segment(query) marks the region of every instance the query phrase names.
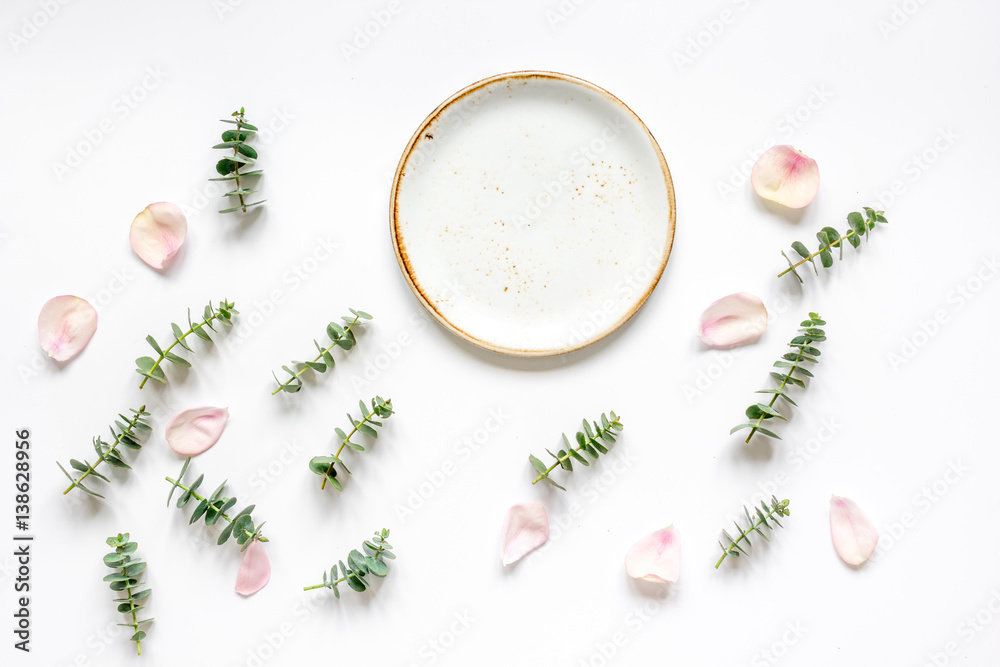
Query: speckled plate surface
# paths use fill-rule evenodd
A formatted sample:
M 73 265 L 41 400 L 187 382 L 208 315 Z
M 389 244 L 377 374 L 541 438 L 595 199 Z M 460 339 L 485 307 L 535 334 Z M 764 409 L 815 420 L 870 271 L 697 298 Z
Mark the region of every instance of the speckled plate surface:
M 659 147 L 641 120 L 619 99 L 585 80 L 549 72 L 512 72 L 481 80 L 449 98 L 423 122 L 404 151 L 395 175 L 391 199 L 391 232 L 400 268 L 417 297 L 435 318 L 457 335 L 483 348 L 518 356 L 547 356 L 579 349 L 608 335 L 637 312 L 657 283 L 668 260 L 674 235 L 675 205 L 671 175 Z

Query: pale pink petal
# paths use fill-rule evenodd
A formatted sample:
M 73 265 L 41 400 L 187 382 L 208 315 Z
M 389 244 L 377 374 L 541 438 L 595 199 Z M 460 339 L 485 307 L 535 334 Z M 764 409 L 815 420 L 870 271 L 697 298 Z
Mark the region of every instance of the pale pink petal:
M 148 206 L 135 217 L 130 228 L 129 239 L 135 253 L 146 263 L 153 268 L 160 269 L 177 253 L 186 238 L 187 228 L 187 220 L 179 206 L 167 202 L 158 202 Z
M 747 292 L 740 292 L 722 298 L 712 303 L 701 315 L 700 322 L 699 336 L 705 344 L 714 347 L 724 347 L 746 343 L 756 339 L 767 329 L 768 317 L 766 309 L 760 298 Z
M 47 352 L 48 356 L 58 361 L 66 361 L 78 355 L 88 343 L 96 331 L 98 320 L 97 311 L 90 303 L 79 297 L 68 295 L 53 297 L 43 305 L 38 318 L 39 341 L 42 348 Z
M 177 453 L 183 456 L 195 456 L 209 449 L 218 441 L 226 426 L 229 417 L 228 408 L 200 407 L 183 411 L 174 416 L 167 425 L 165 431 L 165 437 L 169 446 Z
M 254 539 L 244 552 L 243 559 L 238 574 L 235 588 L 236 592 L 244 596 L 248 596 L 260 590 L 268 583 L 271 573 L 270 562 L 262 543 Z
M 504 566 L 517 561 L 530 552 L 545 543 L 549 537 L 549 524 L 546 511 L 543 505 L 534 503 L 524 503 L 514 505 L 507 511 L 502 530 L 503 537 L 502 560 Z
M 819 188 L 819 171 L 816 161 L 787 144 L 770 148 L 759 157 L 752 170 L 751 183 L 758 196 L 790 208 L 802 208 L 814 200 Z
M 859 565 L 867 561 L 876 548 L 879 537 L 878 532 L 873 523 L 852 500 L 834 495 L 831 499 L 830 510 L 830 523 L 832 540 L 836 551 L 842 560 L 850 565 Z
M 679 531 L 672 525 L 641 538 L 627 553 L 625 561 L 626 573 L 632 578 L 659 583 L 672 583 L 678 580 L 680 568 L 680 542 Z

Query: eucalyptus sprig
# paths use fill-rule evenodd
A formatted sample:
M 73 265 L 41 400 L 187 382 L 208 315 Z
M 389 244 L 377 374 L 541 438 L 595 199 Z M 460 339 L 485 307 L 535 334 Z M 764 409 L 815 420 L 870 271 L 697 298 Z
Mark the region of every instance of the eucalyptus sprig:
M 249 171 L 241 171 L 241 169 L 255 164 L 258 155 L 256 150 L 245 142 L 256 133 L 258 128 L 245 120 L 245 110 L 242 106 L 238 111 L 234 111 L 231 115 L 235 120 L 224 119 L 220 122 L 237 125 L 235 130 L 226 130 L 221 134 L 223 142 L 213 146 L 213 149 L 232 150 L 232 154 L 219 160 L 216 165 L 216 171 L 222 176 L 208 180 L 215 181 L 235 181 L 235 189 L 222 195 L 228 197 L 238 197 L 239 205 L 218 211 L 223 214 L 239 211 L 246 213 L 248 208 L 262 204 L 267 200 L 248 203 L 245 198 L 259 191 L 244 186 L 242 179 L 259 176 L 264 172 L 260 169 Z
M 264 523 L 255 526 L 251 515 L 256 505 L 248 505 L 231 517 L 227 514 L 237 503 L 237 498 L 222 496 L 226 483 L 225 481 L 207 498 L 201 495 L 197 491 L 204 479 L 204 475 L 200 475 L 193 483 L 183 484 L 183 479 L 191 460 L 188 456 L 177 479 L 166 478 L 172 485 L 167 504 L 169 505 L 174 491 L 179 488 L 183 491 L 177 502 L 177 508 L 183 508 L 192 498 L 199 501 L 188 524 L 193 524 L 203 517 L 207 526 L 212 526 L 222 519 L 226 524 L 219 536 L 216 544 L 221 545 L 234 536 L 243 551 L 254 541 L 269 542 L 261 533 Z
M 147 419 L 150 415 L 145 405 L 137 409 L 129 409 L 133 416 L 127 417 L 120 413 L 114 423 L 109 429 L 111 434 L 110 442 L 106 442 L 99 436 L 93 437 L 93 444 L 97 459 L 93 462 L 70 459 L 69 466 L 81 474 L 75 478 L 57 461 L 59 467 L 71 482 L 63 493 L 64 496 L 76 487 L 93 496 L 103 498 L 104 496 L 92 490 L 83 484 L 83 480 L 92 475 L 105 482 L 110 482 L 109 478 L 97 471 L 97 467 L 104 463 L 122 469 L 131 470 L 130 466 L 124 461 L 122 447 L 137 451 L 141 449 L 138 432 L 152 430 Z
M 152 335 L 147 335 L 146 340 L 158 355 L 156 359 L 146 356 L 136 359 L 136 372 L 143 376 L 139 389 L 143 388 L 149 378 L 162 383 L 168 382 L 161 366 L 165 360 L 183 367 L 191 367 L 191 363 L 171 351 L 178 345 L 189 351 L 193 351 L 185 340 L 191 333 L 210 343 L 214 342 L 207 330 L 216 331 L 213 321 L 228 327 L 232 327 L 232 316 L 238 314 L 234 304 L 224 299 L 217 309 L 211 302 L 204 308 L 202 320 L 196 324 L 192 322 L 190 309 L 188 309 L 188 322 L 189 328 L 185 331 L 175 323 L 171 323 L 174 342 L 162 349 Z
M 349 566 L 342 560 L 331 567 L 329 574 L 323 572 L 323 583 L 305 587 L 304 591 L 326 588 L 331 589 L 336 597 L 340 599 L 340 593 L 337 587 L 340 583 L 346 582 L 349 587 L 357 592 L 363 592 L 372 584 L 364 578 L 368 573 L 383 579 L 387 574 L 389 569 L 384 559 L 395 559 L 395 555 L 390 551 L 393 547 L 386 541 L 390 531 L 382 528 L 381 532 L 376 532 L 371 540 L 367 540 L 363 542 L 364 555 L 357 550 L 352 550 L 349 554 L 347 560 Z M 338 564 L 340 569 L 338 574 Z
M 308 369 L 323 373 L 334 367 L 335 363 L 332 351 L 336 346 L 345 350 L 351 350 L 357 342 L 353 329 L 356 325 L 363 324 L 367 321 L 373 319 L 371 315 L 363 311 L 349 309 L 353 317 L 344 316 L 340 317 L 347 325 L 343 326 L 335 322 L 330 322 L 327 326 L 326 333 L 331 342 L 330 346 L 322 347 L 314 338 L 314 344 L 318 352 L 317 356 L 311 361 L 292 361 L 292 366 L 299 366 L 298 370 L 294 371 L 286 365 L 281 367 L 290 377 L 283 382 L 277 378 L 277 374 L 272 373 L 278 386 L 271 394 L 274 395 L 280 392 L 293 393 L 300 391 L 303 385 L 301 375 Z
M 734 521 L 739 536 L 735 539 L 722 529 L 728 543 L 724 545 L 721 541 L 719 543 L 723 553 L 714 567 L 718 569 L 727 556 L 739 557 L 741 555 L 749 555 L 739 543 L 744 540 L 747 545 L 751 545 L 749 537 L 750 533 L 757 532 L 765 541 L 769 541 L 768 536 L 760 529 L 762 525 L 773 532 L 772 522 L 778 526 L 783 527 L 777 517 L 788 517 L 791 512 L 787 509 L 789 502 L 788 498 L 779 502 L 773 494 L 770 506 L 762 500 L 760 508 L 755 508 L 756 515 L 752 515 L 744 505 L 744 511 L 748 524 L 746 529 L 741 528 L 739 524 Z
M 139 583 L 138 578 L 147 567 L 147 563 L 131 556 L 137 551 L 137 543 L 129 541 L 129 533 L 120 533 L 116 536 L 107 538 L 106 543 L 115 550 L 103 557 L 104 563 L 117 572 L 104 577 L 104 581 L 109 583 L 111 590 L 124 593 L 126 597 L 114 599 L 119 603 L 117 608 L 119 612 L 130 616 L 132 622 L 116 624 L 123 627 L 132 627 L 133 633 L 129 639 L 136 643 L 137 654 L 141 656 L 141 640 L 146 637 L 146 632 L 139 627 L 153 622 L 153 618 L 138 620 L 138 612 L 145 608 L 140 602 L 150 595 L 151 589 L 138 590 Z
M 792 405 L 798 405 L 786 394 L 786 387 L 790 384 L 805 388 L 805 382 L 793 373 L 798 373 L 805 377 L 813 377 L 813 373 L 800 365 L 804 362 L 819 363 L 817 358 L 821 354 L 820 350 L 812 345 L 826 340 L 825 331 L 819 327 L 827 323 L 816 313 L 811 312 L 808 319 L 801 322 L 800 335 L 794 337 L 788 345 L 796 351 L 784 354 L 781 360 L 775 362 L 773 366 L 783 370 L 783 372 L 770 371 L 770 375 L 780 385 L 775 389 L 758 390 L 754 393 L 771 394 L 769 404 L 757 403 L 748 407 L 745 412 L 749 421 L 731 428 L 730 434 L 746 428 L 752 429 L 744 442 L 749 443 L 754 434 L 758 432 L 770 437 L 781 439 L 774 432 L 762 426 L 764 421 L 774 418 L 787 421 L 787 419 L 773 407 L 779 397 Z
M 833 263 L 833 255 L 830 248 L 840 248 L 839 257 L 843 260 L 843 249 L 845 241 L 857 249 L 860 245 L 862 234 L 867 241 L 870 231 L 874 229 L 878 223 L 888 223 L 882 211 L 877 211 L 869 207 L 863 207 L 865 212 L 864 216 L 858 212 L 848 213 L 847 220 L 850 228 L 842 234 L 832 227 L 825 227 L 816 235 L 820 243 L 817 251 L 811 253 L 803 243 L 796 241 L 791 246 L 802 259 L 794 264 L 782 250 L 782 253 L 790 267 L 778 274 L 778 278 L 791 272 L 802 284 L 803 280 L 795 270 L 806 262 L 810 262 L 818 276 L 815 258 L 818 255 L 823 266 L 828 269 Z
M 573 459 L 585 466 L 591 465 L 583 453 L 595 460 L 602 454 L 607 454 L 610 446 L 615 443 L 616 436 L 623 428 L 619 418 L 614 411 L 610 411 L 610 418 L 602 412 L 600 424 L 595 420 L 592 427 L 585 418 L 582 423 L 584 430 L 576 432 L 575 439 L 578 446 L 573 447 L 564 432 L 562 436 L 565 447 L 556 453 L 546 450 L 557 462 L 548 467 L 539 459 L 529 454 L 529 462 L 539 474 L 533 481 L 533 485 L 544 479 L 557 488 L 564 490 L 566 489 L 551 479 L 550 474 L 557 466 L 569 471 L 573 471 Z
M 342 485 L 338 479 L 335 464 L 340 464 L 348 474 L 350 471 L 340 458 L 342 451 L 348 446 L 357 451 L 365 451 L 365 446 L 351 441 L 351 437 L 359 433 L 375 438 L 379 437 L 376 428 L 383 426 L 381 421 L 376 421 L 376 417 L 380 419 L 388 419 L 393 413 L 391 399 L 383 400 L 379 395 L 370 400 L 371 411 L 363 401 L 359 401 L 362 416 L 362 420 L 356 420 L 348 412 L 347 417 L 353 427 L 349 434 L 338 427 L 334 429 L 340 444 L 335 454 L 328 456 L 318 456 L 311 459 L 309 463 L 309 469 L 316 474 L 323 477 L 321 489 L 325 488 L 327 481 L 338 491 L 343 491 Z

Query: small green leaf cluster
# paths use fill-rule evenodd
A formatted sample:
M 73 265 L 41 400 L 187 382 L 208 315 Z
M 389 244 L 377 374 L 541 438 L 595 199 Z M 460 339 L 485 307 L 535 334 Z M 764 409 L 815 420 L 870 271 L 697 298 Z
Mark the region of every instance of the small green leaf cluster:
M 777 517 L 788 517 L 790 513 L 788 509 L 789 499 L 778 501 L 776 497 L 772 495 L 770 506 L 762 500 L 760 508 L 755 508 L 755 515 L 752 515 L 744 505 L 744 512 L 749 526 L 744 529 L 734 521 L 739 536 L 735 539 L 722 529 L 728 544 L 719 543 L 723 553 L 715 566 L 717 570 L 727 556 L 739 557 L 741 555 L 749 555 L 739 543 L 744 540 L 751 547 L 749 536 L 752 532 L 758 533 L 765 541 L 769 541 L 767 535 L 760 530 L 761 525 L 773 531 L 772 522 L 779 527 L 783 527 Z
M 785 393 L 788 384 L 805 387 L 805 382 L 794 374 L 797 373 L 804 377 L 814 377 L 809 370 L 800 365 L 805 362 L 817 363 L 820 350 L 812 345 L 826 340 L 825 330 L 819 328 L 827 323 L 816 313 L 811 312 L 807 320 L 802 321 L 798 336 L 794 337 L 788 345 L 796 350 L 784 354 L 782 359 L 772 364 L 782 372 L 771 371 L 770 375 L 780 385 L 775 389 L 759 390 L 755 393 L 770 394 L 771 398 L 768 404 L 756 403 L 748 407 L 745 412 L 749 421 L 731 428 L 731 434 L 743 429 L 751 429 L 745 440 L 748 444 L 754 434 L 758 432 L 769 437 L 780 439 L 778 435 L 761 425 L 767 420 L 772 419 L 788 420 L 773 407 L 779 397 L 793 405 L 798 405 Z
M 130 466 L 124 461 L 120 447 L 137 451 L 141 449 L 138 431 L 151 431 L 147 417 L 151 416 L 144 405 L 137 409 L 130 409 L 132 416 L 128 417 L 120 413 L 112 426 L 108 426 L 111 434 L 110 443 L 106 442 L 99 436 L 94 436 L 93 445 L 97 459 L 93 462 L 70 459 L 69 464 L 71 468 L 81 473 L 75 479 L 58 461 L 57 464 L 70 481 L 70 486 L 62 493 L 65 495 L 75 488 L 79 488 L 88 494 L 101 498 L 105 497 L 83 485 L 83 480 L 92 475 L 105 482 L 110 482 L 109 478 L 97 471 L 97 467 L 104 463 L 122 469 L 131 470 Z
M 383 420 L 387 419 L 394 413 L 391 400 L 384 400 L 379 395 L 370 400 L 371 410 L 363 401 L 359 401 L 362 419 L 358 420 L 348 413 L 347 417 L 353 427 L 350 433 L 345 433 L 340 427 L 334 428 L 340 444 L 335 454 L 328 456 L 321 456 L 313 457 L 309 463 L 309 469 L 314 473 L 323 477 L 321 488 L 325 488 L 327 481 L 338 491 L 343 491 L 343 487 L 340 481 L 336 478 L 337 474 L 334 464 L 340 464 L 346 472 L 351 473 L 339 456 L 346 447 L 350 447 L 356 451 L 366 451 L 364 446 L 350 440 L 357 432 L 372 438 L 378 438 L 377 428 L 383 425 L 376 417 Z
M 791 272 L 802 284 L 803 281 L 796 270 L 800 266 L 807 261 L 811 263 L 818 276 L 815 258 L 818 254 L 822 265 L 826 268 L 832 267 L 833 261 L 832 248 L 840 248 L 839 257 L 843 260 L 843 247 L 846 242 L 856 249 L 860 246 L 862 234 L 867 241 L 870 231 L 876 227 L 877 223 L 888 223 L 882 211 L 877 211 L 869 207 L 863 207 L 865 213 L 852 212 L 846 217 L 850 228 L 842 235 L 835 229 L 831 227 L 825 227 L 816 235 L 820 243 L 818 250 L 811 253 L 804 244 L 797 241 L 792 244 L 792 248 L 802 259 L 794 264 L 782 250 L 782 253 L 789 265 L 788 269 L 778 274 L 779 277 Z
M 115 550 L 103 557 L 104 563 L 117 572 L 104 576 L 104 581 L 109 583 L 111 590 L 124 593 L 126 597 L 114 599 L 119 603 L 117 608 L 118 612 L 129 615 L 132 622 L 116 624 L 123 627 L 130 627 L 134 630 L 130 640 L 136 643 L 137 654 L 141 656 L 141 640 L 146 637 L 146 632 L 139 627 L 153 622 L 153 618 L 138 620 L 138 612 L 145 608 L 140 603 L 151 594 L 151 589 L 138 590 L 140 574 L 148 567 L 145 562 L 133 557 L 137 549 L 137 543 L 129 541 L 129 533 L 123 533 L 107 538 L 106 543 Z
M 218 546 L 225 543 L 233 536 L 244 551 L 253 541 L 268 542 L 261 532 L 264 523 L 255 526 L 251 515 L 256 506 L 249 505 L 230 517 L 227 513 L 238 503 L 236 498 L 222 495 L 226 485 L 225 481 L 207 498 L 197 492 L 204 479 L 204 475 L 200 475 L 194 482 L 187 486 L 182 482 L 191 460 L 188 456 L 177 479 L 165 478 L 173 485 L 168 496 L 168 507 L 175 490 L 179 488 L 183 491 L 177 502 L 177 507 L 182 508 L 193 499 L 199 501 L 188 523 L 193 524 L 203 517 L 206 525 L 213 526 L 221 519 L 226 523 L 217 541 Z
M 326 333 L 331 342 L 329 346 L 323 347 L 314 338 L 314 345 L 319 353 L 310 361 L 291 361 L 292 365 L 299 367 L 297 371 L 293 370 L 286 365 L 281 367 L 289 377 L 283 382 L 279 380 L 276 374 L 272 373 L 278 386 L 271 394 L 274 395 L 280 392 L 293 393 L 300 391 L 303 385 L 301 378 L 303 372 L 310 369 L 320 373 L 324 373 L 335 366 L 335 362 L 332 351 L 336 346 L 346 351 L 352 349 L 357 342 L 353 329 L 358 324 L 364 324 L 361 320 L 369 320 L 373 319 L 371 315 L 363 311 L 349 309 L 354 317 L 341 316 L 347 326 L 342 326 L 335 322 L 330 322 L 327 326 Z
M 611 445 L 616 442 L 616 434 L 622 431 L 623 426 L 615 412 L 611 410 L 610 417 L 602 412 L 600 424 L 595 420 L 592 427 L 585 418 L 582 423 L 584 429 L 575 433 L 576 447 L 572 446 L 564 432 L 562 436 L 565 448 L 554 453 L 547 449 L 548 454 L 557 460 L 549 468 L 539 459 L 533 455 L 529 455 L 529 462 L 539 474 L 531 484 L 535 484 L 543 479 L 559 489 L 566 489 L 551 479 L 550 474 L 557 466 L 569 472 L 573 470 L 573 459 L 585 466 L 591 465 L 584 454 L 595 460 L 602 454 L 607 454 Z
M 364 578 L 369 574 L 383 579 L 388 573 L 388 566 L 384 559 L 395 559 L 395 555 L 389 550 L 393 548 L 387 541 L 390 532 L 385 528 L 380 532 L 376 532 L 371 540 L 366 540 L 363 544 L 364 554 L 355 549 L 350 552 L 347 559 L 347 564 L 342 560 L 337 564 L 333 565 L 328 573 L 323 572 L 323 583 L 311 586 L 303 587 L 305 591 L 321 588 L 331 589 L 336 597 L 340 598 L 338 584 L 346 582 L 349 587 L 358 593 L 363 592 L 373 584 Z
M 216 331 L 213 322 L 232 327 L 232 317 L 238 313 L 233 303 L 224 299 L 216 309 L 211 302 L 204 308 L 202 321 L 196 323 L 192 323 L 190 309 L 188 311 L 188 328 L 185 332 L 175 323 L 171 323 L 174 342 L 162 349 L 152 335 L 147 335 L 146 340 L 158 356 L 156 359 L 146 356 L 136 359 L 136 372 L 143 376 L 140 386 L 140 390 L 149 378 L 165 384 L 167 380 L 161 364 L 166 360 L 183 367 L 190 367 L 191 363 L 171 351 L 178 345 L 189 351 L 192 349 L 185 340 L 189 335 L 193 334 L 209 343 L 213 342 L 208 331 Z
M 236 120 L 224 119 L 220 122 L 236 125 L 236 130 L 225 130 L 221 136 L 223 142 L 213 146 L 213 149 L 232 150 L 232 154 L 219 160 L 216 165 L 216 170 L 221 176 L 209 180 L 214 181 L 235 181 L 235 189 L 222 195 L 228 197 L 238 197 L 239 205 L 218 211 L 223 214 L 239 211 L 246 213 L 248 208 L 262 204 L 267 200 L 248 203 L 246 197 L 259 191 L 244 186 L 241 179 L 260 176 L 263 170 L 239 171 L 254 164 L 258 156 L 257 151 L 245 142 L 257 133 L 258 128 L 245 120 L 245 109 L 242 107 L 230 115 Z

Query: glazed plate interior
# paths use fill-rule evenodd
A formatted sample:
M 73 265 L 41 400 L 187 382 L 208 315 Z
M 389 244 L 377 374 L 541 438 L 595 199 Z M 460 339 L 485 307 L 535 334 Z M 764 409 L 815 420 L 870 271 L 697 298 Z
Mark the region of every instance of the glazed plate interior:
M 470 86 L 443 103 L 416 131 L 400 162 L 393 185 L 391 218 L 393 241 L 403 274 L 424 306 L 453 333 L 484 348 L 521 357 L 561 354 L 589 345 L 615 330 L 638 310 L 657 283 L 668 259 L 674 235 L 675 206 L 671 177 L 659 147 L 640 119 L 616 97 L 591 83 L 565 75 L 543 72 L 518 72 L 496 76 Z

